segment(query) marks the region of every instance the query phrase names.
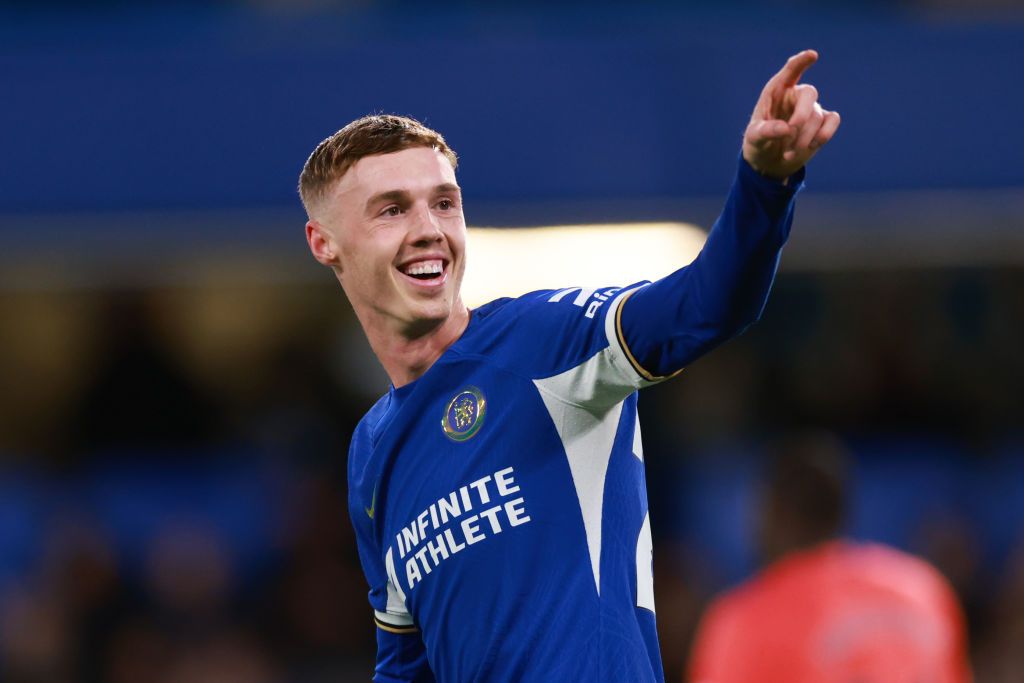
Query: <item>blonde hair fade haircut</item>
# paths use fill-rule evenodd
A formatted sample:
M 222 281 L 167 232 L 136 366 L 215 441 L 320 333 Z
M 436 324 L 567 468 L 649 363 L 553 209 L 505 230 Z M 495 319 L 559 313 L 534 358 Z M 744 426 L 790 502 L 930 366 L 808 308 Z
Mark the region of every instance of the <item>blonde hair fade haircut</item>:
M 305 163 L 299 179 L 299 194 L 308 215 L 312 218 L 314 208 L 318 206 L 334 183 L 340 179 L 362 157 L 396 152 L 415 147 L 429 147 L 443 154 L 455 169 L 457 165 L 457 155 L 448 145 L 441 134 L 408 117 L 385 114 L 377 114 L 362 117 L 350 123 L 319 143 Z

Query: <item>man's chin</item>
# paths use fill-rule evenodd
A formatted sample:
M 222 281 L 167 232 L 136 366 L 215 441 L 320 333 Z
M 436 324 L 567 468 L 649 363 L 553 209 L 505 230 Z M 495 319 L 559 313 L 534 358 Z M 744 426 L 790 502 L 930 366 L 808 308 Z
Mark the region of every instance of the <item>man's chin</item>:
M 433 328 L 442 325 L 452 314 L 453 308 L 447 299 L 443 301 L 414 302 L 408 307 L 406 319 L 410 327 L 421 328 Z

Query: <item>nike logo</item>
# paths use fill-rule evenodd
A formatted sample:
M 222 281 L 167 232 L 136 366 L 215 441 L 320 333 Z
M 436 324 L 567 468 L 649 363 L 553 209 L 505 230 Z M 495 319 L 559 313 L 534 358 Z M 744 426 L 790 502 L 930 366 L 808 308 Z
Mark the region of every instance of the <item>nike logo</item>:
M 377 484 L 375 483 L 371 502 L 371 506 L 368 508 L 364 507 L 365 512 L 371 520 L 374 519 L 375 508 L 377 495 Z

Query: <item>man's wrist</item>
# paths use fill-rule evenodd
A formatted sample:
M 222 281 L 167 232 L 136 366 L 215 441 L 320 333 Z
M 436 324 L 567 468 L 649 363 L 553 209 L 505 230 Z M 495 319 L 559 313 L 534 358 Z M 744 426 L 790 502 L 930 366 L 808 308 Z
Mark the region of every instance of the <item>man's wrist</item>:
M 802 166 L 788 176 L 780 177 L 764 173 L 749 161 L 742 153 L 740 157 L 741 174 L 752 180 L 759 186 L 767 189 L 771 188 L 783 190 L 795 191 L 801 187 L 806 173 L 806 167 Z

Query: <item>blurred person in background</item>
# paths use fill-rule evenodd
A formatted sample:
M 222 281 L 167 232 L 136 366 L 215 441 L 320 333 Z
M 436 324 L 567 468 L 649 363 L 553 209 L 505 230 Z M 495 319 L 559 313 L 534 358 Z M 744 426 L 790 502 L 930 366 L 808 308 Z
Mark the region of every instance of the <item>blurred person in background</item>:
M 814 87 L 798 82 L 818 56 L 810 49 L 792 57 L 764 87 L 746 131 L 736 179 L 723 212 L 694 263 L 661 280 L 622 288 L 548 290 L 492 302 L 470 313 L 460 296 L 467 237 L 454 153 L 439 134 L 408 118 L 379 115 L 356 120 L 319 144 L 301 172 L 300 193 L 309 217 L 305 235 L 314 258 L 334 271 L 393 386 L 356 428 L 349 454 L 349 506 L 378 629 L 377 681 L 482 680 L 660 681 L 664 679 L 655 626 L 650 527 L 635 392 L 667 378 L 760 318 L 792 220 L 795 195 L 802 185 L 805 165 L 839 128 L 839 116 L 820 107 Z
M 143 291 L 116 290 L 105 294 L 102 302 L 99 340 L 93 372 L 75 399 L 70 418 L 69 436 L 74 452 L 97 453 L 131 452 L 138 449 L 164 453 L 171 458 L 180 458 L 196 451 L 190 447 L 216 440 L 220 417 L 217 403 L 178 361 L 161 332 L 158 322 L 157 297 Z
M 752 579 L 714 600 L 704 614 L 694 642 L 688 679 L 693 683 L 747 683 L 757 681 L 801 683 L 965 683 L 971 681 L 963 615 L 953 590 L 939 572 L 921 559 L 881 544 L 857 542 L 840 537 L 847 501 L 846 455 L 838 441 L 823 434 L 801 434 L 780 443 L 758 509 L 758 545 L 767 567 Z

